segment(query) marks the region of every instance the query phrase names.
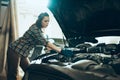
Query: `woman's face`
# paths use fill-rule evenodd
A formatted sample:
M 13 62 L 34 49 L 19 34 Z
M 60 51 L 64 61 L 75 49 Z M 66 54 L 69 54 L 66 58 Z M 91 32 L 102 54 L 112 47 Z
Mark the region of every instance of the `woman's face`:
M 42 20 L 41 22 L 42 28 L 46 28 L 48 26 L 49 22 L 49 16 L 45 16 Z

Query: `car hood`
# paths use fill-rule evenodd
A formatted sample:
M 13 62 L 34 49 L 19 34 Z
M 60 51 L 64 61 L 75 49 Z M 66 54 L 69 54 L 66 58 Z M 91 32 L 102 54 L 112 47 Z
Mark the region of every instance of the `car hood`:
M 71 40 L 72 39 L 74 38 L 78 39 L 76 38 L 82 39 L 78 41 L 81 42 L 79 41 L 84 42 L 86 41 L 91 42 L 98 42 L 95 39 L 95 37 L 106 36 L 119 36 L 120 34 L 120 0 L 50 0 L 50 3 L 48 7 L 51 11 L 55 17 L 59 24 L 61 28 L 67 39 Z

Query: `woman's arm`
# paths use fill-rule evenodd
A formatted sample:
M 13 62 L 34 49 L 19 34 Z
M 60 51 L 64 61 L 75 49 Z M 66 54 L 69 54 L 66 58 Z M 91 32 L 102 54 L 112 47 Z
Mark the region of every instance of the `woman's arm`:
M 46 46 L 50 48 L 63 55 L 67 57 L 72 57 L 74 53 L 73 52 L 72 50 L 65 48 L 61 49 L 63 48 L 60 48 L 53 44 L 49 42 L 48 43 Z
M 53 50 L 54 50 L 59 53 L 60 53 L 62 49 L 53 44 L 49 42 L 48 43 L 46 46 Z

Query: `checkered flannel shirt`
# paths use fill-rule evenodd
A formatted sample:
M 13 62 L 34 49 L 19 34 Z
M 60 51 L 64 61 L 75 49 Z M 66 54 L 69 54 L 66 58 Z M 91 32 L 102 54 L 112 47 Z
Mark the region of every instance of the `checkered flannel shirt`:
M 10 44 L 10 47 L 16 52 L 26 57 L 30 54 L 30 50 L 31 50 L 37 45 L 46 46 L 48 42 L 43 36 L 42 31 L 37 27 L 36 26 L 35 24 L 33 25 L 29 28 L 30 29 L 26 31 L 24 35 L 15 41 Z

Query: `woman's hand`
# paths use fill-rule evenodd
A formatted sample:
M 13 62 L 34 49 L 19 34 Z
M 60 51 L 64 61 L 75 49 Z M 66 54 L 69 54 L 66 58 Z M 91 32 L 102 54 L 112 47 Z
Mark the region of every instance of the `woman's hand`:
M 67 48 L 63 48 L 60 53 L 61 54 L 67 57 L 72 57 L 73 55 L 73 51 L 71 49 Z

